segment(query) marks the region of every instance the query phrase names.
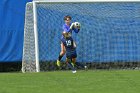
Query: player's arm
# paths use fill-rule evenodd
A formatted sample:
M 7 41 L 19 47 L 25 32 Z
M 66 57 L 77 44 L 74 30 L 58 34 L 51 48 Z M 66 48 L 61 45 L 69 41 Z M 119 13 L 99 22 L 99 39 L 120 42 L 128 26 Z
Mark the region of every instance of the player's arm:
M 71 28 L 67 28 L 64 24 L 63 27 L 63 31 L 70 32 L 71 32 L 73 29 L 75 33 L 78 33 L 80 30 L 80 25 L 79 27 L 75 27 L 73 22 L 70 27 Z
M 64 45 L 62 41 L 61 42 L 61 51 L 65 52 L 66 50 Z
M 76 33 L 78 33 L 80 30 L 80 28 L 75 28 L 72 30 Z

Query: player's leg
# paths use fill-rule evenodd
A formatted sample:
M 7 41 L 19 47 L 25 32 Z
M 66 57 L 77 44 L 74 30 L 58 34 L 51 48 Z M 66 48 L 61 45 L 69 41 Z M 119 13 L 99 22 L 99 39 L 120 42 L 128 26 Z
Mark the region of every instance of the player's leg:
M 70 51 L 67 51 L 66 54 L 66 61 L 68 66 L 72 69 L 72 73 L 76 73 L 76 71 L 75 67 L 72 63 L 72 58 L 73 60 L 72 55 Z
M 71 52 L 71 63 L 75 69 L 75 65 L 77 56 L 76 49 L 72 51 Z M 76 69 L 73 71 L 71 72 L 76 73 Z
M 76 60 L 76 58 L 72 58 L 71 61 L 73 66 L 75 66 Z
M 61 43 L 61 51 L 57 60 L 57 66 L 60 66 L 60 61 L 65 54 L 66 50 L 64 45 Z
M 85 69 L 86 70 L 87 70 L 87 66 L 82 64 L 78 62 L 76 62 L 77 55 L 76 51 L 73 51 L 72 54 L 72 59 L 71 59 L 73 67 L 74 66 L 79 66 Z
M 71 63 L 75 70 L 72 71 L 72 73 L 76 73 L 75 65 L 76 61 L 76 58 L 72 58 L 71 60 L 72 62 Z
M 71 61 L 74 67 L 74 64 L 75 66 L 77 56 L 76 49 L 72 51 L 71 52 L 71 59 L 72 57 Z
M 66 58 L 66 62 L 68 66 L 68 67 L 72 69 L 72 73 L 76 73 L 75 67 L 72 65 L 71 60 L 70 58 Z

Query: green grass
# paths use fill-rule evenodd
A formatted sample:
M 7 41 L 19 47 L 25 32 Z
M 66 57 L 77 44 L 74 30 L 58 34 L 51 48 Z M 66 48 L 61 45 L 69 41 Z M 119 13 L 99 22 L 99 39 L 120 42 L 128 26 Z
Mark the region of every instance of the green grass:
M 91 70 L 87 71 L 79 71 L 75 74 L 72 74 L 71 71 L 61 71 L 51 72 L 31 73 L 0 73 L 0 93 L 140 93 L 140 71 L 138 70 L 111 70 L 107 71 L 101 70 Z

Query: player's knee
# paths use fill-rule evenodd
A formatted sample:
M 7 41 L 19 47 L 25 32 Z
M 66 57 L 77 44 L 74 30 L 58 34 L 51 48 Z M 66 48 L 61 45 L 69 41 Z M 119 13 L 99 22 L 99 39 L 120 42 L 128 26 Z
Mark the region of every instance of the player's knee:
M 64 55 L 65 53 L 65 51 L 61 51 L 61 53 L 59 54 Z
M 75 63 L 76 61 L 75 57 L 73 60 L 72 58 L 72 62 Z

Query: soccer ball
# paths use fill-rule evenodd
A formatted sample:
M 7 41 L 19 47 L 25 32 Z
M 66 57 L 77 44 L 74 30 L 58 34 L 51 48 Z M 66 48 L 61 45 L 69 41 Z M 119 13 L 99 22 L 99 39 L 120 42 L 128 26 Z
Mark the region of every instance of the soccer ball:
M 78 28 L 82 25 L 78 22 L 74 22 L 74 26 L 77 28 Z

